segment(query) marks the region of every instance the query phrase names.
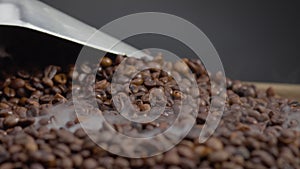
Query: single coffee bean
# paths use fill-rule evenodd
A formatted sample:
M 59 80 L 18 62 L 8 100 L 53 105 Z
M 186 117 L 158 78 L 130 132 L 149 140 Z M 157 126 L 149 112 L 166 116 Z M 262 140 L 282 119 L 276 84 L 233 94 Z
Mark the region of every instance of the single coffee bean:
M 18 121 L 18 125 L 24 128 L 33 124 L 34 124 L 35 120 L 34 118 L 27 118 L 25 119 L 21 119 Z
M 220 151 L 214 152 L 213 152 L 208 156 L 210 157 L 208 157 L 211 162 L 219 162 L 226 161 L 229 157 L 229 153 L 223 150 Z
M 19 118 L 13 115 L 11 116 L 6 117 L 3 123 L 6 128 L 10 128 L 15 127 L 18 123 L 19 122 Z
M 214 138 L 213 137 L 206 141 L 207 146 L 214 150 L 222 150 L 223 148 L 223 144 L 220 139 Z
M 27 90 L 32 92 L 37 90 L 28 83 L 25 83 L 25 89 L 27 89 Z
M 118 54 L 115 60 L 115 64 L 118 65 L 123 61 L 124 57 L 125 56 L 119 55 Z
M 6 163 L 1 164 L 0 167 L 2 169 L 13 169 L 14 167 L 13 163 L 6 162 Z
M 0 108 L 3 109 L 9 109 L 10 107 L 11 106 L 6 103 L 2 102 L 0 102 Z
M 53 81 L 49 78 L 48 77 L 44 77 L 42 80 L 43 83 L 49 87 L 52 87 L 54 85 Z
M 173 97 L 176 99 L 181 99 L 183 96 L 182 92 L 176 90 L 176 91 L 173 92 Z
M 91 158 L 86 159 L 84 160 L 82 165 L 84 169 L 93 169 L 97 167 L 97 161 Z
M 86 64 L 81 64 L 83 65 L 80 65 L 81 70 L 85 73 L 87 74 L 91 73 L 92 70 L 90 66 Z
M 52 65 L 48 66 L 44 71 L 44 76 L 50 79 L 51 79 L 55 76 L 58 71 L 60 71 L 60 67 Z
M 82 164 L 83 160 L 82 156 L 78 154 L 75 154 L 71 156 L 72 161 L 75 167 L 80 167 Z
M 186 146 L 178 146 L 177 148 L 178 154 L 179 154 L 186 158 L 190 159 L 194 159 L 194 157 L 195 157 L 193 152 L 192 149 Z
M 30 75 L 27 71 L 21 70 L 22 71 L 18 71 L 17 74 L 18 76 L 24 79 L 28 79 L 30 76 Z
M 275 92 L 274 89 L 270 87 L 270 89 L 269 87 L 266 91 L 266 93 L 268 97 L 272 97 L 275 96 Z
M 10 86 L 14 89 L 22 88 L 25 84 L 25 81 L 24 80 L 20 78 L 17 78 L 12 81 Z
M 67 80 L 67 76 L 64 74 L 61 73 L 54 76 L 54 81 L 60 84 L 66 84 Z
M 14 97 L 16 94 L 15 90 L 11 88 L 7 87 L 6 86 L 3 90 L 5 95 L 8 97 Z
M 163 158 L 164 163 L 172 165 L 176 165 L 180 164 L 180 158 L 176 151 L 175 150 L 171 150 L 165 154 L 164 159 Z
M 30 169 L 44 169 L 44 166 L 42 164 L 38 163 L 34 163 L 30 165 Z
M 112 60 L 111 59 L 107 57 L 103 57 L 101 61 L 101 66 L 106 67 L 108 67 L 112 65 Z
M 133 79 L 131 82 L 132 84 L 139 85 L 143 84 L 143 82 L 144 82 L 142 78 L 136 78 L 137 79 Z
M 142 104 L 140 107 L 141 111 L 150 111 L 151 110 L 151 106 L 148 104 Z
M 114 160 L 114 164 L 116 167 L 125 168 L 129 167 L 129 163 L 128 160 L 127 160 L 123 158 L 119 157 Z

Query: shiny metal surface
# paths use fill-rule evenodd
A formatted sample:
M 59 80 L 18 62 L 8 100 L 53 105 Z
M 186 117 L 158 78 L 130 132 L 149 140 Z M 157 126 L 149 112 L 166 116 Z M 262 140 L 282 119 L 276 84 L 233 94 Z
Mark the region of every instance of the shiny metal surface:
M 0 0 L 0 25 L 5 25 L 21 27 L 30 29 L 42 32 L 48 34 L 71 41 L 90 47 L 101 50 L 107 52 L 117 54 L 127 55 L 135 57 L 142 57 L 141 52 L 136 53 L 137 49 L 125 43 L 121 42 L 117 39 L 103 32 L 100 32 L 96 29 L 86 24 L 51 7 L 39 1 L 33 0 Z M 110 48 L 113 46 L 113 49 Z

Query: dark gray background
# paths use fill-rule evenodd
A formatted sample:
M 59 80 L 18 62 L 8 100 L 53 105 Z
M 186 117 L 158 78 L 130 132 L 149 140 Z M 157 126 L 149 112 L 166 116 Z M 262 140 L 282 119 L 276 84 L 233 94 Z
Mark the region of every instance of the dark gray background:
M 156 0 L 147 1 L 133 0 L 108 1 L 90 0 L 89 1 L 75 0 L 70 1 L 64 0 L 41 0 L 48 4 L 78 19 L 98 28 L 111 21 L 122 16 L 138 12 L 163 12 L 173 14 L 183 18 L 191 22 L 200 28 L 208 37 L 212 41 L 220 56 L 224 66 L 227 76 L 236 79 L 252 81 L 263 81 L 293 83 L 300 83 L 300 59 L 299 55 L 300 43 L 300 11 L 299 1 L 188 1 L 166 0 L 162 1 Z M 132 44 L 139 47 L 142 43 L 137 44 Z M 147 39 L 151 41 L 151 38 L 144 38 Z M 153 41 L 157 38 L 152 38 Z M 147 45 L 148 42 L 143 44 Z

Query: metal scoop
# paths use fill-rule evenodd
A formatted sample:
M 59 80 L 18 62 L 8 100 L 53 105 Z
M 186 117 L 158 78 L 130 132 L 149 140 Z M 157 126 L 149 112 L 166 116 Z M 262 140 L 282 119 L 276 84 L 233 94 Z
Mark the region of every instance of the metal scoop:
M 137 49 L 125 43 L 121 42 L 117 39 L 92 27 L 49 6 L 39 1 L 33 0 L 0 0 L 0 25 L 5 25 L 28 28 L 34 30 L 38 31 L 80 44 L 97 49 L 110 53 L 124 55 L 128 55 L 139 58 L 143 56 L 150 57 L 147 55 L 141 55 L 141 53 L 136 53 Z M 89 39 L 96 31 L 97 33 L 93 38 L 89 40 Z M 112 50 L 111 46 L 115 44 L 117 44 Z

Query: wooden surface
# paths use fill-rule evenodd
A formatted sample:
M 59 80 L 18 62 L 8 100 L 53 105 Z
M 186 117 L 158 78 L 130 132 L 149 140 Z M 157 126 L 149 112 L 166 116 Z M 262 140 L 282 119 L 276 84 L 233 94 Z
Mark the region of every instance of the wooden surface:
M 297 99 L 295 100 L 300 101 L 300 85 L 292 84 L 275 83 L 271 83 L 253 82 L 244 82 L 247 84 L 253 84 L 258 87 L 257 88 L 261 90 L 265 90 L 271 87 L 275 90 L 276 94 L 282 97 L 284 97 L 292 99 Z

